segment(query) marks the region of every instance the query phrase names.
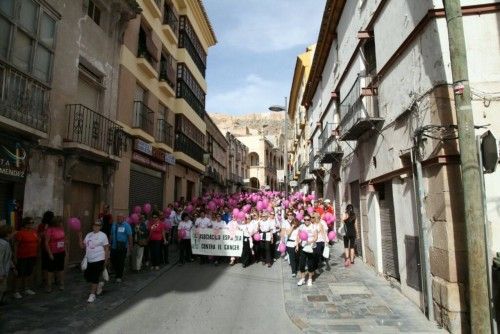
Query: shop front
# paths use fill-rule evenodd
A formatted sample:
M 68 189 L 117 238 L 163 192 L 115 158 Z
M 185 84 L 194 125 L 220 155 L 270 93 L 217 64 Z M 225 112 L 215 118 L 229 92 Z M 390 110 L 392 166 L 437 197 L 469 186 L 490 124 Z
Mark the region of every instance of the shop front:
M 13 137 L 0 136 L 0 222 L 12 225 L 18 229 L 22 215 L 22 206 L 24 197 L 24 193 L 28 156 L 28 151 L 27 146 L 24 142 Z

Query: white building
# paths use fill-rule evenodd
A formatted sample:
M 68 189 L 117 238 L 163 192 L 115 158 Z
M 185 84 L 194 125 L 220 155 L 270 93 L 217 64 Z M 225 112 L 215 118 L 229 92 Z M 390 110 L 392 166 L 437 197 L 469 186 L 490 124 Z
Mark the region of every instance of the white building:
M 421 307 L 424 312 L 426 308 L 433 309 L 430 316 L 450 331 L 456 333 L 469 330 L 466 298 L 467 260 L 459 154 L 455 131 L 448 125 L 456 125 L 447 29 L 442 1 L 433 0 L 365 1 L 328 0 L 326 6 L 309 79 L 302 103 L 307 109 L 312 148 L 320 148 L 313 163 L 320 163 L 318 175 L 324 172 L 323 187 L 324 197 L 335 197 L 337 213 L 349 203 L 354 204 L 358 217 L 358 254 L 379 273 L 393 281 L 409 299 Z M 490 124 L 487 128 L 478 130 L 478 135 L 489 129 L 500 139 L 500 117 L 498 113 L 500 85 L 500 6 L 498 1 L 462 1 L 468 58 L 470 84 L 474 95 L 473 107 L 476 125 Z M 500 171 L 486 175 L 486 195 L 488 211 L 489 251 L 500 252 L 500 188 Z M 423 167 L 423 177 L 419 179 L 411 152 Z M 420 273 L 421 265 L 430 267 L 430 274 Z M 419 219 L 429 230 L 419 230 Z M 418 204 L 419 193 L 423 199 L 422 210 Z M 426 289 L 426 276 L 430 279 Z

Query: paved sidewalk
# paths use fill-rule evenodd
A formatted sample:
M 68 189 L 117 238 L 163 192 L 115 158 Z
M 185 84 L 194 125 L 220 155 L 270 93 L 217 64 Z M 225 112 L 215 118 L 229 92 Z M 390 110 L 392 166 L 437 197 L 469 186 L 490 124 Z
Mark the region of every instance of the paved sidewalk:
M 45 293 L 42 287 L 34 290 L 38 293 L 33 296 L 24 296 L 19 300 L 13 299 L 11 294 L 7 304 L 0 307 L 0 333 L 82 333 L 90 331 L 92 327 L 102 322 L 109 313 L 131 298 L 147 286 L 158 277 L 176 265 L 177 252 L 173 252 L 171 247 L 170 264 L 162 267 L 157 271 L 152 271 L 144 268 L 140 273 L 125 272 L 123 283 L 115 283 L 112 274 L 110 282 L 105 284 L 102 296 L 98 297 L 95 302 L 91 304 L 87 303 L 90 285 L 85 281 L 79 268 L 68 269 L 66 275 L 66 291 L 59 291 L 56 285 L 51 293 Z
M 329 262 L 331 267 L 329 271 L 323 266 L 322 272 L 311 287 L 304 285 L 300 287 L 296 285 L 297 279 L 291 277 L 291 272 L 287 263 L 283 261 L 284 293 L 286 311 L 294 323 L 305 333 L 328 333 L 347 332 L 370 333 L 397 333 L 401 332 L 422 333 L 447 333 L 428 320 L 423 313 L 409 300 L 383 278 L 378 276 L 371 268 L 358 259 L 355 264 L 348 269 L 343 266 L 342 248 L 339 243 L 331 248 L 331 256 Z

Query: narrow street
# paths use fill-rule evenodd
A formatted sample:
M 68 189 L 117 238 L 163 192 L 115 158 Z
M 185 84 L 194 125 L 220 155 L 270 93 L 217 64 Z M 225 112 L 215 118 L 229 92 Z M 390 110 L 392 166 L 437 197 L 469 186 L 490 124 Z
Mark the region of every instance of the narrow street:
M 275 333 L 300 333 L 284 311 L 283 288 L 280 263 L 269 269 L 257 264 L 244 269 L 238 264 L 229 268 L 226 263 L 216 266 L 193 263 L 180 267 L 176 266 L 159 277 L 128 301 L 111 313 L 103 323 L 95 329 L 94 333 L 260 333 L 265 333 L 271 329 Z

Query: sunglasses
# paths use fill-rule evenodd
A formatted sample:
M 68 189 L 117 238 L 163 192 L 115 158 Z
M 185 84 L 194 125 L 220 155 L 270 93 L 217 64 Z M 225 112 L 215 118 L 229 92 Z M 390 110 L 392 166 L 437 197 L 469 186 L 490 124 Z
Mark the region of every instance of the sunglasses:
M 304 221 L 310 221 L 310 219 L 304 219 Z

